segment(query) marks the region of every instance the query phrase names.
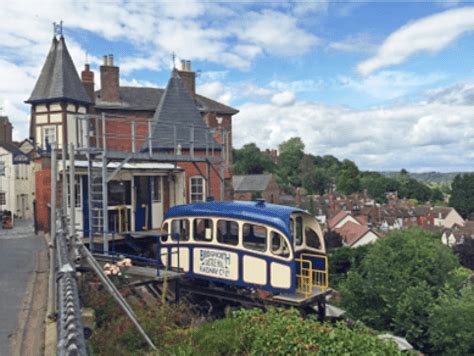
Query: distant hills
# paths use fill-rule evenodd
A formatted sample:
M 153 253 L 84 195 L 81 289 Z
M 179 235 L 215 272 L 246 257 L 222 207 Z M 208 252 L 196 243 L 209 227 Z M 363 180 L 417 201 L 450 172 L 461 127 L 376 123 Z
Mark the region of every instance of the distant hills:
M 465 172 L 449 172 L 445 173 L 437 172 L 423 172 L 421 173 L 409 173 L 409 176 L 422 182 L 429 184 L 429 183 L 444 184 L 450 184 L 456 175 L 462 173 L 467 173 Z M 390 177 L 394 177 L 399 176 L 400 172 L 387 171 L 380 174 Z

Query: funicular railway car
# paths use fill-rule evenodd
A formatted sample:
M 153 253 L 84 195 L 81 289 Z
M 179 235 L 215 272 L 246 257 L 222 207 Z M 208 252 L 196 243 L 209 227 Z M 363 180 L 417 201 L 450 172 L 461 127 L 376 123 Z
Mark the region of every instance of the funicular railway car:
M 322 231 L 316 219 L 304 210 L 292 207 L 270 204 L 262 200 L 254 202 L 233 201 L 223 202 L 209 202 L 175 206 L 170 208 L 164 219 L 160 247 L 161 262 L 167 269 L 178 270 L 191 279 L 207 281 L 209 285 L 224 285 L 233 290 L 247 290 L 263 292 L 267 299 L 297 306 L 314 302 L 320 303 L 329 290 L 328 285 L 328 264 Z

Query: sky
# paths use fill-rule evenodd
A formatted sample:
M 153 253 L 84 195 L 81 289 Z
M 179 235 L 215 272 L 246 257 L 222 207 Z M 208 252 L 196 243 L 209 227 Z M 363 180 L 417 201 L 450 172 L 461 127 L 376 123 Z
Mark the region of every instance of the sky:
M 307 152 L 317 155 L 333 155 L 340 159 L 351 159 L 363 170 L 456 171 L 472 171 L 474 166 L 474 1 L 390 1 L 337 1 L 149 1 L 12 1 L 0 0 L 0 113 L 9 116 L 14 126 L 14 138 L 18 140 L 28 136 L 30 106 L 24 103 L 30 95 L 50 47 L 53 36 L 53 22 L 63 21 L 63 31 L 67 44 L 79 73 L 88 61 L 96 74 L 96 89 L 100 89 L 98 70 L 103 54 L 113 54 L 115 63 L 120 66 L 121 85 L 165 87 L 169 78 L 175 52 L 177 65 L 181 59 L 191 60 L 193 69 L 198 71 L 197 92 L 241 110 L 233 119 L 233 140 L 236 148 L 253 141 L 262 149 L 275 148 L 290 137 L 301 136 Z

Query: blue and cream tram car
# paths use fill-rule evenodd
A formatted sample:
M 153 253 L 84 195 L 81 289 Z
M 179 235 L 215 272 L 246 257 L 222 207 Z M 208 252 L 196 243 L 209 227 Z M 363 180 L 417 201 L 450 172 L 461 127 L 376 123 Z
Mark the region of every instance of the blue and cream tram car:
M 161 263 L 168 269 L 176 270 L 193 279 L 204 280 L 242 287 L 248 289 L 268 291 L 273 296 L 284 298 L 296 296 L 302 300 L 307 299 L 328 289 L 328 267 L 323 234 L 317 220 L 306 211 L 292 207 L 270 204 L 260 200 L 256 202 L 233 201 L 223 202 L 209 202 L 176 206 L 169 209 L 162 226 L 163 233 L 160 246 Z

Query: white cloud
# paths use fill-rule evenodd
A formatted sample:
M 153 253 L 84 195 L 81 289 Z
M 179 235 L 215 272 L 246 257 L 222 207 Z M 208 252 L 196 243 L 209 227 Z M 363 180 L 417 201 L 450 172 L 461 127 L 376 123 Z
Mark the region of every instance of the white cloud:
M 232 98 L 232 94 L 230 90 L 225 87 L 223 83 L 216 81 L 209 82 L 198 86 L 197 91 L 200 94 L 210 98 L 224 103 L 229 104 Z
M 382 108 L 359 110 L 350 108 L 324 105 L 297 100 L 286 106 L 280 106 L 271 102 L 263 103 L 248 103 L 239 107 L 240 111 L 234 122 L 234 142 L 237 148 L 248 142 L 255 142 L 262 148 L 273 148 L 290 137 L 297 136 L 302 138 L 309 152 L 320 155 L 331 154 L 341 159 L 346 158 L 352 159 L 364 169 L 380 170 L 393 169 L 398 170 L 404 167 L 410 170 L 471 170 L 474 165 L 474 129 L 471 122 L 473 106 L 462 104 L 445 104 L 441 102 L 430 102 L 410 103 Z
M 316 36 L 300 28 L 296 18 L 283 13 L 271 10 L 264 10 L 261 12 L 251 12 L 247 13 L 244 19 L 240 19 L 233 22 L 231 28 L 237 38 L 260 47 L 267 53 L 285 56 L 301 55 L 307 52 L 317 44 L 319 40 Z
M 450 10 L 423 18 L 407 24 L 394 32 L 388 37 L 378 49 L 376 55 L 358 64 L 357 69 L 362 75 L 367 75 L 380 68 L 401 63 L 414 54 L 423 51 L 435 53 L 443 49 L 455 41 L 458 37 L 467 32 L 474 30 L 474 7 L 464 7 Z
M 272 103 L 278 106 L 287 106 L 293 104 L 295 100 L 295 95 L 290 91 L 285 91 L 283 92 L 274 94 L 271 99 Z
M 343 76 L 339 76 L 338 80 L 343 85 L 351 88 L 362 93 L 367 94 L 374 98 L 381 99 L 393 99 L 404 96 L 415 91 L 417 91 L 422 87 L 438 82 L 446 77 L 439 73 L 434 73 L 426 75 L 418 75 L 414 73 L 399 71 L 382 71 L 366 77 L 360 78 L 355 78 Z
M 374 43 L 374 37 L 369 33 L 356 33 L 358 34 L 351 35 L 339 41 L 330 42 L 328 46 L 331 49 L 343 52 L 371 52 L 375 51 L 376 47 Z

